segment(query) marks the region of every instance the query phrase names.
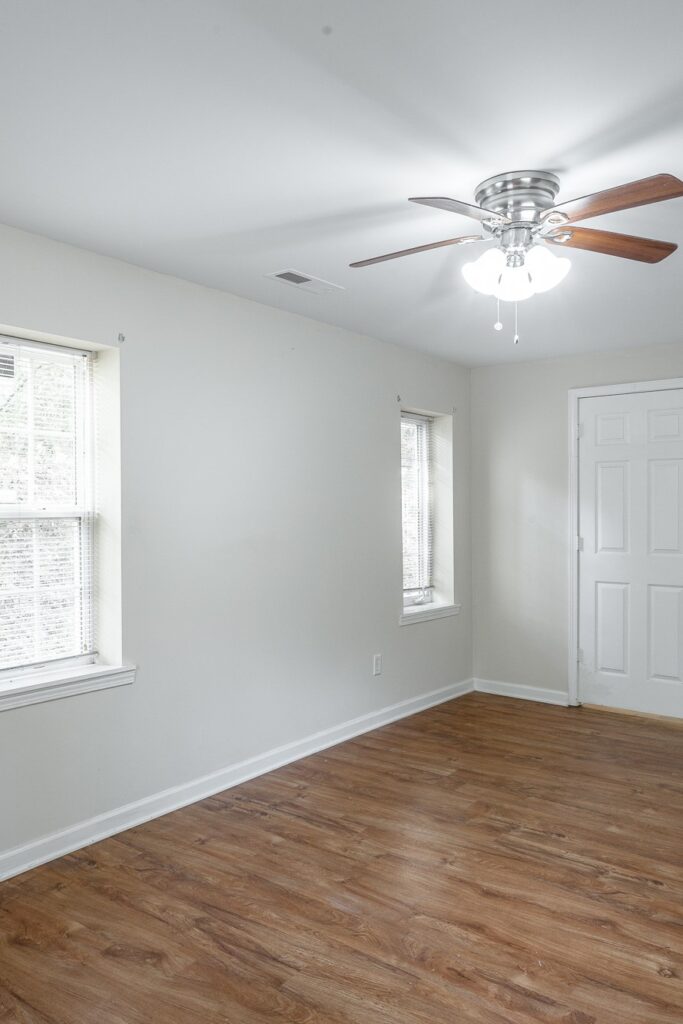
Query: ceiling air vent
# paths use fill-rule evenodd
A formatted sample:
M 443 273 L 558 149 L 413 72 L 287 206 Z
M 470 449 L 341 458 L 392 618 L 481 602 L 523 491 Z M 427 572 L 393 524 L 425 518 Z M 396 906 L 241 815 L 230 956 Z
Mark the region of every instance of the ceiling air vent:
M 307 283 L 310 283 L 311 279 L 295 272 L 291 271 L 285 271 L 274 275 L 279 279 L 291 284 L 300 285 Z
M 5 353 L 0 352 L 0 377 L 5 378 L 13 378 L 15 374 L 15 358 L 13 354 Z
M 344 290 L 344 287 L 302 273 L 291 268 L 275 273 L 267 274 L 266 277 L 277 280 L 303 291 L 310 292 L 316 294 L 322 294 Z

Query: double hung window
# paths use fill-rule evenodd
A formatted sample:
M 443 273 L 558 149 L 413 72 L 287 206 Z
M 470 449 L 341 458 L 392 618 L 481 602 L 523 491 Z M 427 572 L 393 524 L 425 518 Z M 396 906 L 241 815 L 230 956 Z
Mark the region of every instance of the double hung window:
M 403 544 L 403 589 L 404 607 L 430 603 L 433 599 L 433 552 L 434 524 L 432 462 L 433 418 L 405 412 L 401 416 L 402 528 Z
M 63 661 L 87 662 L 96 660 L 93 630 L 93 536 L 95 512 L 93 478 L 93 418 L 92 353 L 11 340 L 0 344 L 0 671 L 52 667 Z

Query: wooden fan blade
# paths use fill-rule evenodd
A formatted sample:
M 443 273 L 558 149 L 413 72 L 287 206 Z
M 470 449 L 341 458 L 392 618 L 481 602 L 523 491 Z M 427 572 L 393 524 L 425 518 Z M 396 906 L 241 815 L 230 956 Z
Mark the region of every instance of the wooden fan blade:
M 487 221 L 491 220 L 501 222 L 506 222 L 507 218 L 497 214 L 492 213 L 480 207 L 446 197 L 411 197 L 409 201 L 423 205 L 432 207 L 467 216 L 480 221 Z
M 363 267 L 412 254 L 448 246 L 466 244 L 479 241 L 486 241 L 481 235 L 473 235 L 471 236 L 463 236 L 418 246 L 368 259 L 351 263 L 350 267 L 354 268 Z
M 567 229 L 560 229 L 554 234 L 546 235 L 546 241 L 558 246 L 576 248 L 648 263 L 658 263 L 676 250 L 678 245 L 672 243 L 577 226 L 567 226 Z
M 683 196 L 683 182 L 671 174 L 659 174 L 563 203 L 548 211 L 547 218 L 557 211 L 567 216 L 568 223 L 618 211 L 667 200 Z

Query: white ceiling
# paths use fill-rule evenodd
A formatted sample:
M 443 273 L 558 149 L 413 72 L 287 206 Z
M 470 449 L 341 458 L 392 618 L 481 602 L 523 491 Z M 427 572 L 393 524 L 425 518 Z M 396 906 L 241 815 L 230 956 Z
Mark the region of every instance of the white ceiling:
M 473 231 L 474 221 L 407 203 L 408 195 L 448 195 L 472 202 L 475 184 L 494 173 L 521 168 L 550 168 L 562 176 L 561 200 L 662 171 L 683 177 L 683 5 L 676 0 L 578 0 L 564 5 L 473 0 L 144 0 L 2 0 L 0 221 L 401 344 L 472 364 L 683 340 L 683 199 L 591 220 L 590 225 L 679 242 L 681 249 L 658 267 L 574 251 L 572 273 L 556 290 L 519 305 L 521 344 L 513 349 L 509 314 L 502 333 L 494 333 L 495 303 L 469 290 L 458 271 L 472 249 L 444 249 L 358 270 L 347 269 L 352 260 Z M 338 283 L 346 290 L 318 297 L 264 277 L 288 267 Z

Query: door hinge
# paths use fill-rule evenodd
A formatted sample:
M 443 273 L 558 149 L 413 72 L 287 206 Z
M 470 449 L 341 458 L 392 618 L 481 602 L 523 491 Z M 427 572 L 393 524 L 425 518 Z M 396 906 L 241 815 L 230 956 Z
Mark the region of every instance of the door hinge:
M 584 653 L 582 649 L 578 647 L 577 652 L 577 663 L 579 664 L 583 664 L 584 658 Z
M 584 538 L 577 535 L 576 542 L 576 547 L 578 552 L 582 552 L 584 549 Z
M 579 424 L 577 425 L 577 429 L 576 434 L 577 440 L 582 438 L 584 433 L 584 424 Z

